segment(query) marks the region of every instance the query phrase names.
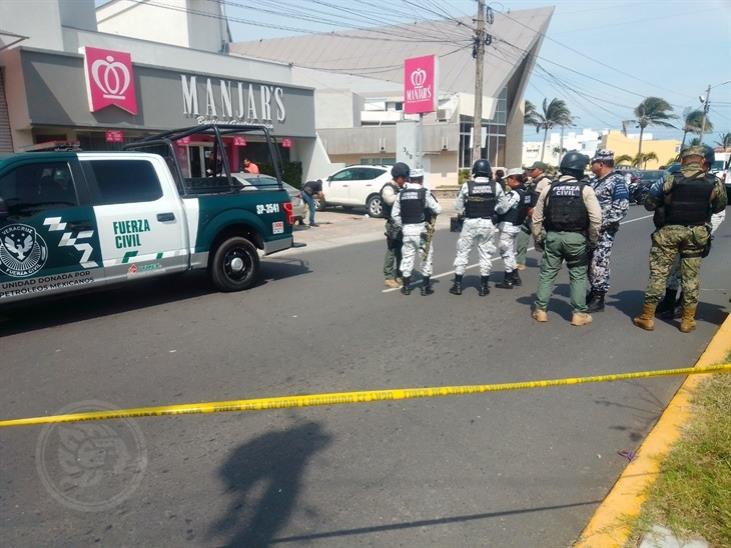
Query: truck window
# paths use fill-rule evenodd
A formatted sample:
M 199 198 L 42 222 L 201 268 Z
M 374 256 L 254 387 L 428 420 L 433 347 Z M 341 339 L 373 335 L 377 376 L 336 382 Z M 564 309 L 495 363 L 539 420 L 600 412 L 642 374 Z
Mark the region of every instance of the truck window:
M 78 202 L 73 179 L 69 165 L 65 162 L 40 162 L 20 166 L 7 173 L 0 178 L 0 196 L 5 202 L 11 217 L 21 218 L 30 217 L 46 209 L 59 209 L 78 206 Z
M 152 164 L 145 160 L 128 160 L 94 160 L 84 161 L 85 171 L 95 195 L 94 204 L 99 205 L 107 205 L 138 202 L 148 202 L 157 200 L 163 195 L 159 180 Z

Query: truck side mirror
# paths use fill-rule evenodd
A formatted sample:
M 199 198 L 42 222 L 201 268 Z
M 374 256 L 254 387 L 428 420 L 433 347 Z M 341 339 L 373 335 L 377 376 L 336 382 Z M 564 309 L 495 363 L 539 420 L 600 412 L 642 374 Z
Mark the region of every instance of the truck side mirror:
M 0 219 L 3 219 L 8 217 L 9 215 L 9 211 L 7 206 L 5 202 L 1 196 L 0 199 Z

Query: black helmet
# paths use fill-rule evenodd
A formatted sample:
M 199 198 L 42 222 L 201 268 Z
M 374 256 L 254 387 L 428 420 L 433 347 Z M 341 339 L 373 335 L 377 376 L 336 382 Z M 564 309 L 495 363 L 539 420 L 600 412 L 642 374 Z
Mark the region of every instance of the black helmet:
M 713 148 L 708 145 L 703 144 L 704 152 L 704 158 L 709 167 L 714 163 L 715 159 L 715 152 Z
M 575 150 L 567 152 L 561 161 L 559 170 L 564 174 L 568 171 L 576 173 L 577 172 L 583 173 L 589 161 L 589 157 Z
M 476 177 L 483 177 L 492 178 L 492 170 L 491 165 L 489 161 L 485 159 L 481 159 L 473 163 L 472 169 L 472 175 Z
M 392 166 L 391 173 L 393 179 L 401 177 L 408 179 L 410 175 L 410 169 L 408 165 L 402 162 L 397 162 Z

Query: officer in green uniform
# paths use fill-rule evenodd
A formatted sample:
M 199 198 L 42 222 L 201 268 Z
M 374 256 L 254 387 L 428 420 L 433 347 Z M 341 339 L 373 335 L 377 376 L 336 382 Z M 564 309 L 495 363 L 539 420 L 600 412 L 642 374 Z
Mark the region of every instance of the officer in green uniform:
M 724 184 L 708 171 L 713 160 L 713 150 L 706 146 L 692 146 L 681 152 L 681 169 L 679 174 L 670 175 L 662 186 L 653 186 L 645 202 L 646 210 L 653 211 L 661 207 L 664 211 L 664 218 L 660 219 L 660 227 L 652 235 L 652 245 L 650 253 L 650 275 L 645 295 L 642 313 L 633 319 L 635 325 L 646 330 L 654 330 L 654 317 L 657 306 L 665 294 L 667 277 L 677 255 L 680 255 L 681 286 L 682 290 L 682 316 L 680 331 L 685 333 L 695 330 L 695 316 L 699 295 L 701 259 L 709 248 L 711 215 L 724 210 L 727 204 L 727 197 Z
M 537 247 L 544 247 L 535 302 L 532 317 L 539 322 L 548 322 L 546 310 L 554 282 L 565 259 L 569 270 L 570 284 L 570 299 L 573 312 L 571 324 L 575 326 L 587 325 L 593 320 L 587 312 L 586 302 L 588 259 L 588 248 L 596 245 L 601 225 L 601 209 L 594 191 L 586 181 L 582 181 L 589 158 L 576 151 L 569 151 L 562 160 L 560 167 L 561 176 L 542 190 L 533 213 L 533 234 Z

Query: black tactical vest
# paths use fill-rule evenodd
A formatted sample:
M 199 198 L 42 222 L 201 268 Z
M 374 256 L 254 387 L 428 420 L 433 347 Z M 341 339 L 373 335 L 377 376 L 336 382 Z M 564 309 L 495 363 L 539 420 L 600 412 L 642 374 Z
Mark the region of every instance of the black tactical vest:
M 384 184 L 379 193 L 381 197 L 382 206 L 383 210 L 383 214 L 384 218 L 389 219 L 391 218 L 393 204 L 387 204 L 383 198 L 383 192 L 386 187 L 389 187 L 393 189 L 394 193 L 398 196 L 401 189 L 397 185 L 392 182 L 388 182 Z
M 406 188 L 401 190 L 398 197 L 400 201 L 401 216 L 403 224 L 417 224 L 425 221 L 426 192 L 426 188 Z
M 589 226 L 588 212 L 584 203 L 582 195 L 586 183 L 574 181 L 553 182 L 546 198 L 544 225 L 548 231 L 582 232 L 587 230 Z
M 670 197 L 670 203 L 666 205 L 665 225 L 674 225 L 697 226 L 710 222 L 712 212 L 710 203 L 711 197 L 715 184 L 706 177 L 696 178 L 686 178 L 679 174 L 675 177 Z
M 498 218 L 499 222 L 506 222 L 516 226 L 522 225 L 526 218 L 528 211 L 533 205 L 533 194 L 521 188 L 512 190 L 520 196 L 517 204 L 507 212 Z
M 481 218 L 490 219 L 494 216 L 496 201 L 496 183 L 492 181 L 480 182 L 472 181 L 468 181 L 468 195 L 465 204 L 465 218 Z

